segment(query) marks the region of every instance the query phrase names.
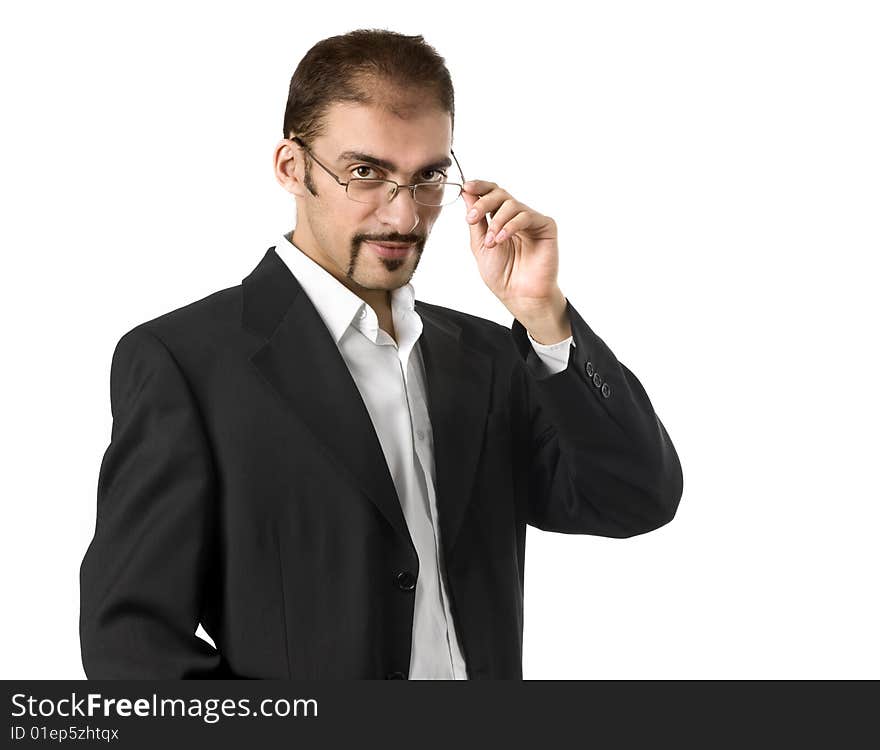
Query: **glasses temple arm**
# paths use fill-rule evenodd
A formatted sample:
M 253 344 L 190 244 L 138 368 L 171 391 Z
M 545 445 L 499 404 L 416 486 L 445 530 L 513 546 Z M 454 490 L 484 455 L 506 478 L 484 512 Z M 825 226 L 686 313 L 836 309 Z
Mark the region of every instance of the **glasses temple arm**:
M 455 157 L 454 150 L 450 149 L 450 151 L 457 167 L 462 177 L 462 182 L 467 182 L 456 156 Z

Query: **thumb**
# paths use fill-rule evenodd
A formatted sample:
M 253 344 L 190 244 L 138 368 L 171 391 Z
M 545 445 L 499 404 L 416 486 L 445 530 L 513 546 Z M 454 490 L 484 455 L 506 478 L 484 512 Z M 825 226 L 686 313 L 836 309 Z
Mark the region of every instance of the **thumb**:
M 488 230 L 488 223 L 484 213 L 482 216 L 478 215 L 474 220 L 467 219 L 467 215 L 480 196 L 466 191 L 462 193 L 465 204 L 465 218 L 469 225 L 471 244 L 472 248 L 479 248 L 483 243 L 486 234 Z

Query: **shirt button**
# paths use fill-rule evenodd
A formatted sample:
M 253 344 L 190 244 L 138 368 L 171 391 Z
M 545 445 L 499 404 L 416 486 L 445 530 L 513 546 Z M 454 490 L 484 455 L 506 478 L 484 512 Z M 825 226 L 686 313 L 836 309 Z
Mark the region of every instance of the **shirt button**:
M 420 440 L 424 440 L 425 434 L 422 430 L 417 430 L 416 435 L 417 433 L 417 438 Z
M 367 314 L 366 309 L 362 308 L 359 312 L 358 316 L 361 320 L 365 318 Z
M 401 571 L 395 576 L 396 584 L 401 590 L 408 591 L 413 590 L 416 585 L 416 578 L 410 571 Z

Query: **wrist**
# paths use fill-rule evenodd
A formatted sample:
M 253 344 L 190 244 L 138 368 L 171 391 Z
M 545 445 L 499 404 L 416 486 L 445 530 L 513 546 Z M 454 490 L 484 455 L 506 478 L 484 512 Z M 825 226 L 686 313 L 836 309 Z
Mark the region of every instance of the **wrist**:
M 559 288 L 550 300 L 535 304 L 529 309 L 521 309 L 514 313 L 516 318 L 534 340 L 544 345 L 558 343 L 572 336 L 570 323 L 567 312 L 568 302 Z

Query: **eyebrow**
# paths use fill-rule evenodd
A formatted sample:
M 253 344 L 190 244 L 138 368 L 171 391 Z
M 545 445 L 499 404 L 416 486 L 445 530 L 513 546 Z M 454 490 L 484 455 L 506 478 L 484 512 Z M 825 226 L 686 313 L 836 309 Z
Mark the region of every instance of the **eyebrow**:
M 345 151 L 339 155 L 338 161 L 361 161 L 373 164 L 387 171 L 397 171 L 396 165 L 390 161 L 371 155 L 355 151 Z M 451 166 L 453 161 L 448 157 L 443 157 L 438 159 L 431 163 L 427 164 L 416 170 L 417 172 L 425 170 Z

